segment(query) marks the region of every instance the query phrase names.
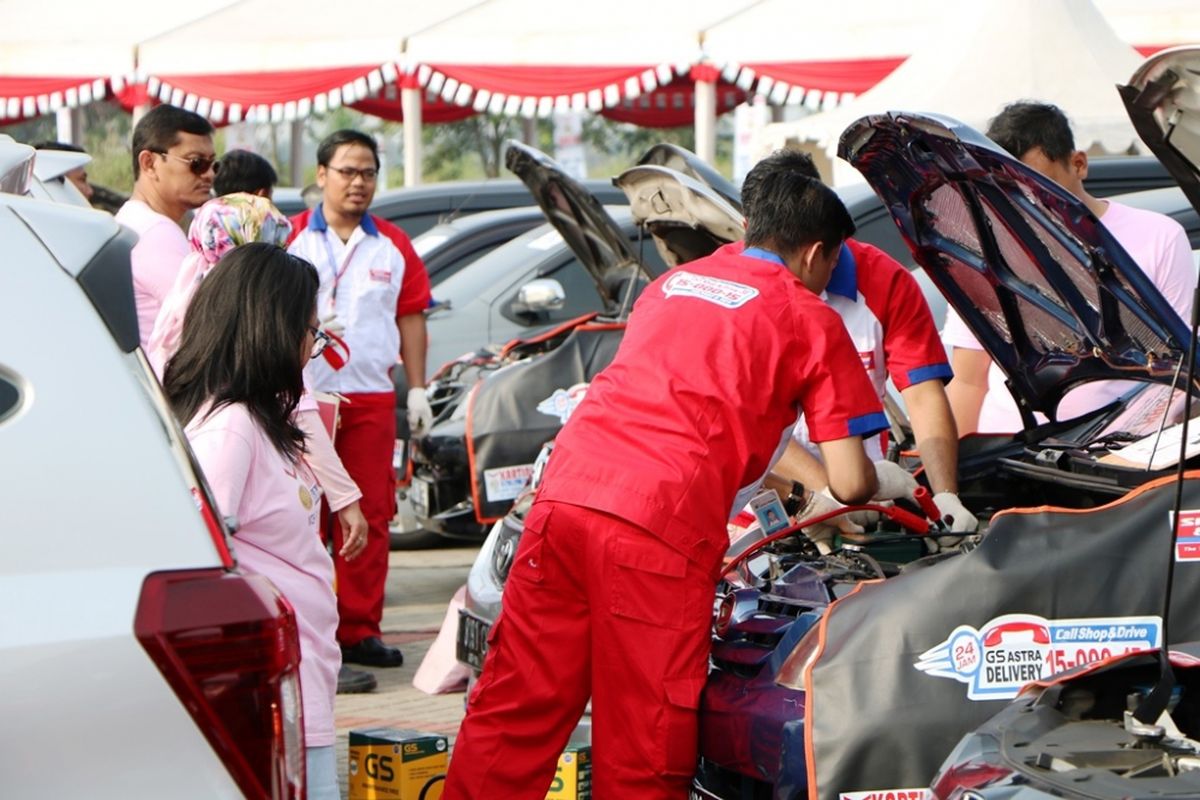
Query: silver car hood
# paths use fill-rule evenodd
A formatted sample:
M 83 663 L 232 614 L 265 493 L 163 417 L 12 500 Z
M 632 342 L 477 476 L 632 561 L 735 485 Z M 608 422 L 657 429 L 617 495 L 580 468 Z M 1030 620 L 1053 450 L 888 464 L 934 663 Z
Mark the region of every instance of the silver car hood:
M 628 195 L 633 220 L 647 228 L 665 262 L 672 267 L 707 255 L 720 246 L 743 238 L 745 227 L 742 214 L 719 193 L 706 183 L 668 167 L 651 164 L 642 164 L 625 170 L 612 181 Z
M 1200 45 L 1185 45 L 1164 50 L 1148 58 L 1136 71 L 1128 84 L 1117 87 L 1136 130 L 1145 143 L 1173 175 L 1194 207 L 1200 212 Z

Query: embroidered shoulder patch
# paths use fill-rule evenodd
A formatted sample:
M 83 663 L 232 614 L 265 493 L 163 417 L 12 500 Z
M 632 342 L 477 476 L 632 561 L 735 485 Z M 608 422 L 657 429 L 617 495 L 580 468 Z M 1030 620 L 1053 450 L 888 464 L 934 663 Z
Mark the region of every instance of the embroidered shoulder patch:
M 758 289 L 751 286 L 683 271 L 677 271 L 663 284 L 663 290 L 667 297 L 676 296 L 693 297 L 731 309 L 738 308 L 759 295 Z

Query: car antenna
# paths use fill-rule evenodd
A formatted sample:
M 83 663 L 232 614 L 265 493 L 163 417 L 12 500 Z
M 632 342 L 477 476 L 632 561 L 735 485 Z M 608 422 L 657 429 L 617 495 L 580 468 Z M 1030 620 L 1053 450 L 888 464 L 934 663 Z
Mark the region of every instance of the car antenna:
M 1186 470 L 1188 432 L 1196 375 L 1197 336 L 1200 331 L 1200 277 L 1193 292 L 1188 351 L 1187 389 L 1181 433 L 1180 450 L 1176 473 L 1175 493 L 1171 518 L 1171 534 L 1162 609 L 1162 644 L 1159 655 L 1160 675 L 1155 685 L 1133 712 L 1126 714 L 1125 727 L 1133 735 L 1146 738 L 1161 739 L 1165 732 L 1156 722 L 1167 707 L 1176 683 L 1169 655 L 1169 620 L 1179 527 L 1183 498 L 1184 477 Z
M 625 317 L 634 297 L 641 272 L 644 268 L 644 254 L 645 228 L 640 223 L 637 227 L 638 231 L 638 244 L 637 263 L 634 276 L 627 284 L 619 309 L 619 318 Z

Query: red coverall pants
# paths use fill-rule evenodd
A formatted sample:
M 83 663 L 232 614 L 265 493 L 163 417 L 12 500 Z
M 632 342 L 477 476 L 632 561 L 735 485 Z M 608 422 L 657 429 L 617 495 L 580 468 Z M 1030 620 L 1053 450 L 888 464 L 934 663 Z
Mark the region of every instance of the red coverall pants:
M 717 563 L 703 568 L 640 527 L 604 513 L 573 505 L 544 501 L 531 508 L 503 597 L 503 610 L 489 634 L 489 650 L 453 752 L 443 800 L 483 800 L 493 798 L 543 800 L 554 776 L 556 762 L 591 696 L 593 791 L 598 800 L 685 798 L 696 766 L 699 698 L 706 674 Z
M 347 394 L 348 403 L 340 404 L 340 417 L 335 439 L 335 448 L 347 471 L 362 492 L 361 509 L 369 525 L 366 548 L 354 559 L 348 562 L 338 554 L 343 544 L 343 533 L 336 517 L 333 526 L 339 624 L 336 637 L 342 645 L 353 645 L 368 637 L 379 637 L 390 546 L 389 523 L 395 512 L 395 477 L 393 463 L 395 433 L 395 393 Z

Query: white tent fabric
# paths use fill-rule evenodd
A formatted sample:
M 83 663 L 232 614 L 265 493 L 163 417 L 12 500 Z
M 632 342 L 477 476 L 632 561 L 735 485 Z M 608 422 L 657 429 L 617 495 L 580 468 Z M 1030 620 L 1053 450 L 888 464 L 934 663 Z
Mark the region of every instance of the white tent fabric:
M 1195 0 L 1095 0 L 1095 4 L 1123 41 L 1137 48 L 1169 46 L 1177 44 L 1200 42 L 1200 3 Z
M 840 134 L 849 123 L 864 115 L 894 110 L 927 111 L 948 115 L 981 130 L 1005 103 L 1020 99 L 1034 99 L 1056 103 L 1071 117 L 1077 146 L 1084 150 L 1097 143 L 1110 153 L 1124 150 L 1139 142 L 1115 89 L 1116 82 L 1127 80 L 1142 58 L 1120 39 L 1090 0 L 981 0 L 956 5 L 924 47 L 880 83 L 847 105 L 793 122 L 766 126 L 757 147 L 761 153 L 791 141 L 833 157 Z M 860 179 L 847 165 L 835 166 L 834 183 Z
M 411 37 L 405 51 L 406 61 L 418 69 L 421 83 L 440 93 L 448 101 L 474 105 L 477 109 L 531 116 L 565 108 L 599 110 L 649 91 L 684 74 L 698 60 L 700 31 L 754 4 L 754 0 L 700 0 L 656 2 L 641 0 L 608 0 L 584 15 L 576 5 L 558 0 L 490 0 Z M 499 91 L 497 87 L 468 85 L 440 69 L 440 65 L 464 65 L 522 69 L 541 68 L 551 77 L 555 68 L 610 67 L 640 67 L 622 81 L 561 95 L 528 79 L 525 90 Z M 530 72 L 495 76 L 512 87 Z
M 110 85 L 115 92 L 136 79 L 136 43 L 230 5 L 235 0 L 192 0 L 185 4 L 166 4 L 149 0 L 108 0 L 102 3 L 81 3 L 76 0 L 0 0 L 0 120 L 30 117 L 103 99 Z
M 165 34 L 143 41 L 139 47 L 139 68 L 148 78 L 148 92 L 161 100 L 191 108 L 218 121 L 248 118 L 260 121 L 291 120 L 364 99 L 399 78 L 396 64 L 410 35 L 479 4 L 480 0 L 440 0 L 436 4 L 409 0 L 356 0 L 351 15 L 331 17 L 329 4 L 294 0 L 239 0 L 227 8 Z M 305 73 L 274 96 L 255 101 L 218 76 L 247 76 L 247 83 L 261 72 L 269 89 L 273 73 Z
M 839 3 L 798 3 L 793 0 L 765 0 L 703 31 L 702 49 L 707 60 L 722 71 L 723 77 L 747 90 L 753 88 L 775 105 L 804 103 L 831 106 L 844 99 L 834 90 L 828 98 L 824 86 L 791 84 L 772 75 L 770 69 L 759 71 L 749 64 L 801 62 L 830 62 L 907 57 L 929 34 L 929 22 L 946 8 L 945 0 L 858 0 L 850 13 Z

